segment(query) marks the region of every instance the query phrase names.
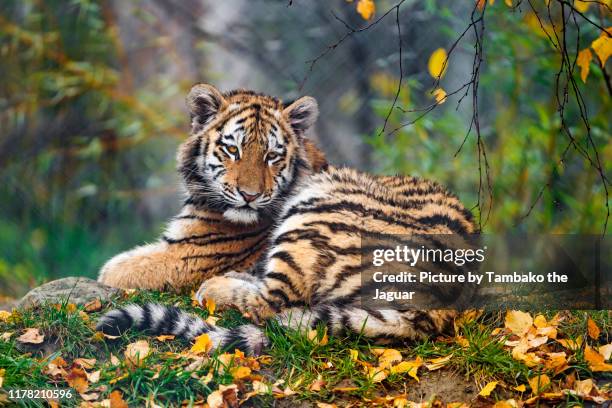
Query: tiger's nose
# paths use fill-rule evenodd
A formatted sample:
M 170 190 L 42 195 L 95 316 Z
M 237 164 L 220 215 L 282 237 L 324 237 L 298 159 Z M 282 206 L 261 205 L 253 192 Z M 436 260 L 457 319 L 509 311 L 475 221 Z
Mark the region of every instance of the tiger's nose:
M 262 193 L 252 193 L 248 192 L 238 189 L 238 191 L 247 203 L 249 203 L 253 201 L 258 198 L 261 194 Z

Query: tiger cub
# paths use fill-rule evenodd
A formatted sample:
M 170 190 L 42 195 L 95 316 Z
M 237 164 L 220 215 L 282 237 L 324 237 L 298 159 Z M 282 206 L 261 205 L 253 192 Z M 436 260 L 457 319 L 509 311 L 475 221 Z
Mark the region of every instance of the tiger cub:
M 191 135 L 179 148 L 177 158 L 179 171 L 187 193 L 181 212 L 171 220 L 160 240 L 154 243 L 137 247 L 114 257 L 103 266 L 99 274 L 99 281 L 111 286 L 123 288 L 168 289 L 180 290 L 199 285 L 207 278 L 232 270 L 245 271 L 252 267 L 266 248 L 273 220 L 282 202 L 298 180 L 313 172 L 318 172 L 327 165 L 324 155 L 304 135 L 317 111 L 316 101 L 307 96 L 285 107 L 278 99 L 242 90 L 222 94 L 211 85 L 199 84 L 192 88 L 187 98 L 187 103 L 191 116 Z
M 230 272 L 222 276 L 214 276 L 203 283 L 196 295 L 201 304 L 206 299 L 213 299 L 219 307 L 234 306 L 253 317 L 256 322 L 272 317 L 286 326 L 301 330 L 313 328 L 320 324 L 326 325 L 329 333 L 336 335 L 347 332 L 359 333 L 363 336 L 388 341 L 421 338 L 450 330 L 457 312 L 450 310 L 380 310 L 362 305 L 360 297 L 361 277 L 361 237 L 366 235 L 455 234 L 466 237 L 475 231 L 471 214 L 456 197 L 436 183 L 412 177 L 378 177 L 347 168 L 330 168 L 316 175 L 299 173 L 276 219 L 276 225 L 268 237 L 267 251 L 250 273 Z M 253 354 L 260 353 L 269 343 L 262 329 L 255 325 L 249 324 L 230 329 L 209 325 L 197 317 L 184 313 L 177 309 L 156 304 L 134 305 L 109 312 L 99 322 L 98 329 L 114 335 L 132 327 L 154 333 L 168 333 L 190 339 L 207 332 L 215 347 L 236 347 Z M 314 112 L 303 110 L 302 118 L 310 123 Z

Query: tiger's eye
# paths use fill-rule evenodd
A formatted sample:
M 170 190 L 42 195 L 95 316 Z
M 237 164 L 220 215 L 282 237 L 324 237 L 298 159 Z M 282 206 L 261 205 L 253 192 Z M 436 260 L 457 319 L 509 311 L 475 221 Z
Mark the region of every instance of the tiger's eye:
M 238 148 L 235 146 L 228 146 L 227 149 L 230 153 L 234 154 L 238 152 Z
M 273 152 L 269 152 L 267 156 L 267 160 L 269 161 L 273 160 L 278 157 L 278 154 L 277 154 Z

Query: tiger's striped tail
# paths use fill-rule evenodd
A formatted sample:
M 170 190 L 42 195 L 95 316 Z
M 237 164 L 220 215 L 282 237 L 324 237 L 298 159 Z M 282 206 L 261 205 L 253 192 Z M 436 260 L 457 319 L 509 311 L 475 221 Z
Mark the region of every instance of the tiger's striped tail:
M 320 325 L 326 327 L 329 334 L 342 337 L 350 332 L 373 340 L 379 343 L 390 343 L 403 341 L 424 339 L 435 335 L 452 332 L 453 322 L 458 313 L 453 310 L 417 310 L 401 311 L 390 309 L 376 310 L 348 304 L 339 305 L 333 303 L 319 304 L 310 309 L 294 308 L 283 311 L 276 319 L 282 326 L 301 331 L 313 329 Z
M 148 303 L 143 306 L 132 304 L 109 312 L 100 318 L 95 329 L 109 335 L 118 336 L 130 329 L 142 331 L 150 335 L 156 335 L 167 334 L 186 339 L 191 340 L 204 333 L 208 334 L 213 345 L 213 349 L 222 349 L 237 348 L 251 355 L 258 355 L 268 346 L 269 342 L 260 328 L 249 324 L 230 329 L 210 325 L 199 317 L 188 313 L 176 307 L 152 303 Z

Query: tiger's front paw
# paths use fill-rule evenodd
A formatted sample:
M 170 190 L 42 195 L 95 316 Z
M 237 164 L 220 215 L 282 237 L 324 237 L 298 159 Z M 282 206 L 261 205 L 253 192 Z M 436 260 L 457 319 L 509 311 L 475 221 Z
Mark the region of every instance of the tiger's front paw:
M 259 287 L 253 283 L 226 275 L 227 276 L 219 276 L 209 279 L 202 284 L 196 294 L 196 299 L 201 305 L 205 305 L 207 299 L 212 299 L 219 308 L 235 307 L 252 318 L 258 323 L 273 314 L 268 305 L 262 298 Z

